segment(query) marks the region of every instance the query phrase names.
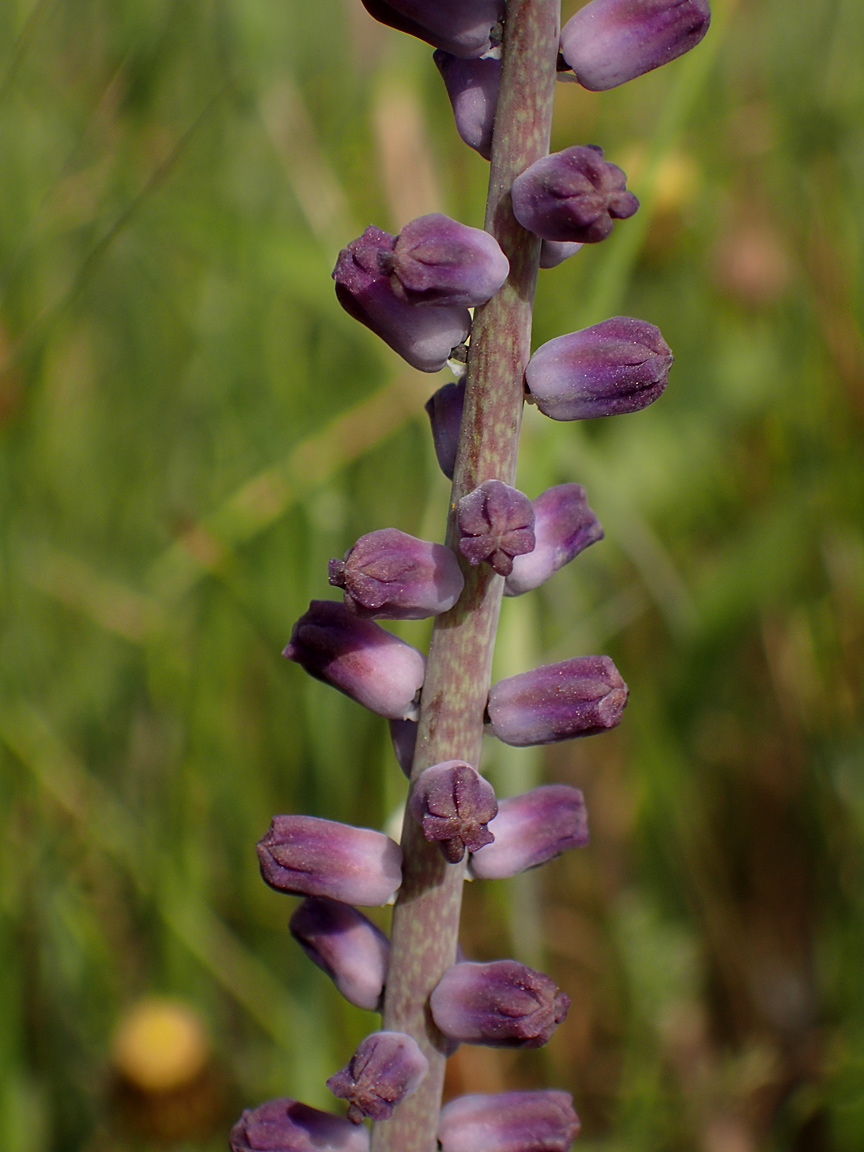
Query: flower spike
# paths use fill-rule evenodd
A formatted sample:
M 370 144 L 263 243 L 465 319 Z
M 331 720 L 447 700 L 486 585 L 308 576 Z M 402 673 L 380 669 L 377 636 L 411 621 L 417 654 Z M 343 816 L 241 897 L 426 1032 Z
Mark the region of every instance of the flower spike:
M 327 1084 L 334 1095 L 349 1101 L 348 1121 L 359 1125 L 366 1116 L 376 1121 L 389 1119 L 396 1104 L 416 1089 L 428 1071 L 429 1064 L 416 1041 L 408 1034 L 390 1031 L 380 1031 L 367 1036 L 360 1044 L 346 1067 L 328 1079 Z
M 568 1152 L 580 1129 L 580 1121 L 574 1110 L 570 1093 L 558 1090 L 536 1090 L 460 1096 L 450 1101 L 441 1111 L 438 1134 L 442 1152 Z
M 375 1010 L 381 1007 L 390 949 L 388 938 L 369 919 L 351 905 L 325 896 L 310 896 L 301 903 L 290 918 L 289 927 L 292 935 L 313 962 L 330 976 L 337 988 L 348 1001 L 360 1008 Z

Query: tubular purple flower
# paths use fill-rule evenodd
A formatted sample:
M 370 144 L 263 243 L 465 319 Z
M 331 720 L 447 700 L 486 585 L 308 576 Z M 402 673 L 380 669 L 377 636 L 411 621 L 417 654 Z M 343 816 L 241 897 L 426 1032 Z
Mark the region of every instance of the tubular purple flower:
M 541 244 L 540 263 L 540 268 L 547 269 L 556 267 L 573 255 L 583 247 L 583 243 L 543 240 Z
M 444 545 L 420 540 L 395 528 L 376 530 L 360 538 L 341 561 L 334 559 L 329 562 L 329 583 L 344 590 L 345 604 L 355 615 L 366 618 L 420 619 L 444 613 L 456 603 L 464 585 L 464 578 L 454 553 Z
M 359 1128 L 340 1117 L 308 1106 L 290 1098 L 282 1098 L 269 1101 L 252 1110 L 246 1109 L 232 1130 L 229 1139 L 231 1152 L 368 1152 L 370 1143 L 369 1132 L 364 1128 Z
M 496 24 L 504 18 L 504 0 L 362 0 L 364 6 L 371 16 L 382 23 L 423 40 L 456 56 L 470 58 L 482 56 L 494 46 L 492 35 Z
M 547 862 L 567 849 L 586 845 L 589 840 L 586 809 L 582 792 L 570 786 L 553 784 L 538 787 L 528 792 L 499 801 L 497 816 L 490 822 L 489 830 L 494 836 L 494 842 L 472 853 L 469 863 L 469 874 L 475 878 L 490 879 L 507 878 Z
M 369 1010 L 380 1009 L 386 977 L 390 948 L 388 938 L 369 919 L 351 905 L 324 896 L 313 896 L 304 900 L 290 917 L 289 926 L 292 935 L 314 963 L 329 975 L 340 992 L 352 1005 Z
M 312 601 L 307 612 L 294 625 L 290 642 L 283 651 L 283 656 L 301 665 L 310 675 L 331 685 L 377 714 L 393 719 L 415 719 L 417 714 L 416 698 L 425 676 L 425 659 L 419 651 L 393 635 L 372 621 L 360 619 L 343 604 L 335 601 Z
M 526 370 L 526 381 L 529 397 L 545 415 L 557 420 L 586 419 L 637 411 L 650 405 L 665 389 L 673 359 L 671 351 L 657 328 L 647 322 L 627 317 L 615 317 L 590 327 L 549 341 L 533 354 Z
M 402 851 L 398 844 L 380 832 L 307 815 L 283 815 L 274 817 L 266 835 L 256 844 L 262 876 L 266 883 L 278 891 L 309 896 L 325 896 L 344 903 L 371 906 L 383 905 L 391 899 L 401 884 Z
M 533 505 L 526 495 L 498 480 L 493 479 L 486 481 L 460 500 L 457 507 L 457 523 L 459 534 L 459 551 L 474 566 L 486 560 L 499 575 L 507 576 L 511 573 L 514 557 L 531 551 L 535 545 Z
M 568 20 L 561 32 L 560 48 L 564 59 L 582 86 L 593 91 L 608 90 L 658 67 L 682 55 L 698 44 L 707 31 L 710 21 L 710 9 L 707 0 L 591 0 Z
M 492 787 L 469 763 L 458 760 L 450 760 L 431 766 L 422 772 L 413 787 L 409 805 L 428 842 L 437 841 L 445 858 L 451 863 L 462 861 L 466 848 L 472 852 L 492 843 L 494 837 L 487 827 L 499 808 Z
M 389 720 L 388 725 L 394 752 L 398 763 L 406 777 L 410 777 L 416 744 L 418 725 L 416 721 L 410 720 Z
M 547 489 L 532 501 L 534 512 L 535 547 L 531 552 L 514 558 L 512 570 L 505 580 L 505 595 L 513 596 L 522 594 L 543 584 L 547 579 L 591 544 L 603 538 L 603 530 L 596 516 L 588 504 L 584 488 L 577 483 L 567 483 Z
M 503 284 L 509 273 L 509 261 L 493 236 L 481 229 L 466 226 L 440 213 L 434 213 L 413 220 L 402 229 L 391 251 L 381 253 L 382 268 L 391 275 L 391 283 L 395 294 L 409 303 L 442 306 L 478 306 L 489 300 Z
M 611 659 L 606 656 L 586 656 L 540 667 L 497 682 L 490 691 L 487 710 L 491 732 L 500 740 L 513 746 L 532 746 L 595 734 L 618 725 L 628 696 L 628 689 Z
M 514 960 L 502 960 L 485 964 L 466 962 L 455 964 L 448 969 L 431 994 L 430 1008 L 436 1026 L 449 1040 L 497 1047 L 537 1048 L 545 1044 L 568 1012 L 570 998 L 560 991 L 549 977 Z
M 444 1106 L 440 1115 L 438 1134 L 442 1152 L 568 1152 L 580 1129 L 580 1121 L 574 1110 L 571 1093 L 558 1090 L 536 1090 L 486 1094 L 474 1094 L 457 1097 Z
M 433 55 L 433 60 L 442 76 L 453 111 L 457 130 L 462 140 L 485 159 L 490 160 L 497 97 L 501 71 L 501 61 L 494 59 L 477 59 L 465 60 L 439 49 Z
M 390 275 L 382 267 L 381 257 L 391 254 L 397 238 L 370 225 L 363 234 L 340 252 L 333 274 L 338 301 L 352 317 L 373 331 L 410 364 L 420 371 L 433 372 L 443 367 L 454 349 L 466 339 L 471 327 L 471 318 L 467 308 L 461 305 L 442 305 L 421 307 L 408 303 L 394 292 Z
M 408 1034 L 390 1031 L 380 1031 L 367 1036 L 360 1044 L 346 1067 L 328 1079 L 327 1084 L 334 1095 L 349 1101 L 348 1120 L 354 1124 L 360 1124 L 365 1116 L 377 1121 L 390 1118 L 396 1104 L 416 1090 L 429 1068 L 428 1061 L 415 1040 Z
M 443 473 L 448 479 L 452 480 L 455 466 L 458 438 L 464 404 L 465 388 L 464 380 L 446 384 L 437 390 L 426 403 L 425 408 L 430 420 L 436 457 Z
M 595 243 L 604 239 L 612 232 L 614 219 L 627 219 L 637 211 L 640 201 L 626 189 L 626 176 L 619 167 L 603 159 L 601 147 L 588 145 L 572 147 L 539 160 L 518 176 L 512 186 L 512 206 L 515 217 L 524 228 L 547 241 Z

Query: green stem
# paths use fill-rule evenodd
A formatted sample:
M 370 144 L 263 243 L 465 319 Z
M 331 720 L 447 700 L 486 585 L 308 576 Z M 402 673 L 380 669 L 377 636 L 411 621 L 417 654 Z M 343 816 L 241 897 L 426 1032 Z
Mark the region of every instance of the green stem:
M 508 0 L 485 227 L 496 238 L 510 261 L 510 277 L 497 295 L 475 314 L 469 354 L 466 395 L 451 499 L 447 541 L 455 544 L 454 508 L 460 498 L 489 478 L 514 483 L 525 370 L 530 353 L 531 318 L 541 242 L 518 225 L 511 212 L 510 189 L 514 177 L 548 152 L 558 43 L 560 0 Z M 430 1071 L 417 1091 L 397 1107 L 391 1120 L 373 1125 L 372 1152 L 434 1152 L 446 1057 L 445 1044 L 428 1015 L 428 996 L 455 958 L 465 865 L 447 865 L 436 845 L 427 843 L 409 814 L 403 830 L 403 882 L 394 912 L 383 1028 L 413 1034 L 430 1061 Z M 493 646 L 504 581 L 485 564 L 465 569 L 466 587 L 456 607 L 436 620 L 430 647 L 411 781 L 426 767 L 450 759 L 461 759 L 479 767 L 485 705 L 489 687 Z

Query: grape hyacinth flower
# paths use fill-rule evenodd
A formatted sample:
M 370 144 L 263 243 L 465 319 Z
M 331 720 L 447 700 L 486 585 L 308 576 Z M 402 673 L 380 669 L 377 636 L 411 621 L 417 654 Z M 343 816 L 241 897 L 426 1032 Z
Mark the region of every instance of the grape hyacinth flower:
M 473 565 L 486 561 L 499 575 L 510 575 L 515 557 L 531 551 L 535 545 L 533 507 L 527 496 L 499 480 L 488 480 L 461 499 L 457 508 L 460 553 Z
M 464 404 L 465 385 L 463 381 L 446 383 L 434 393 L 424 406 L 430 421 L 434 447 L 439 466 L 446 477 L 452 480 L 455 467 L 457 444 Z
M 615 317 L 585 329 L 549 341 L 534 353 L 524 375 L 530 398 L 545 415 L 556 420 L 586 419 L 639 411 L 654 402 L 665 389 L 673 356 L 658 329 L 647 322 L 627 317 Z
M 390 1118 L 396 1104 L 416 1089 L 428 1071 L 428 1061 L 413 1038 L 405 1033 L 381 1031 L 367 1036 L 360 1044 L 346 1067 L 328 1079 L 327 1084 L 333 1094 L 349 1102 L 347 1117 L 350 1123 L 360 1124 L 365 1116 L 377 1121 Z
M 568 20 L 561 32 L 560 43 L 561 55 L 582 86 L 593 91 L 608 90 L 650 71 L 682 55 L 698 44 L 707 31 L 710 23 L 710 9 L 707 0 L 591 0 Z
M 321 1111 L 289 1098 L 281 1098 L 269 1101 L 252 1110 L 246 1109 L 231 1132 L 229 1140 L 231 1152 L 369 1152 L 369 1135 L 365 1128 L 359 1128 L 340 1117 Z
M 509 272 L 509 262 L 494 237 L 483 230 L 466 226 L 440 213 L 434 213 L 416 219 L 405 226 L 396 238 L 391 251 L 383 251 L 380 256 L 381 266 L 390 276 L 394 294 L 412 304 L 479 306 L 491 298 L 504 282 Z
M 266 834 L 258 843 L 257 848 L 262 877 L 268 885 L 282 892 L 314 896 L 327 896 L 344 903 L 370 906 L 383 905 L 391 899 L 401 884 L 402 853 L 400 847 L 382 833 L 370 829 L 358 828 L 322 818 L 302 815 L 275 816 Z
M 574 1110 L 571 1093 L 558 1090 L 536 1090 L 481 1094 L 470 1094 L 454 1098 L 442 1108 L 438 1130 L 441 1152 L 568 1152 L 580 1129 L 579 1119 Z
M 570 1000 L 549 977 L 514 960 L 501 960 L 485 964 L 468 962 L 457 963 L 448 969 L 432 993 L 429 1002 L 435 1024 L 449 1040 L 495 1047 L 535 1048 L 544 1045 L 567 1014 Z
M 465 60 L 439 49 L 433 55 L 433 60 L 442 76 L 451 105 L 457 130 L 463 141 L 487 160 L 491 157 L 492 138 L 501 68 L 500 60 L 487 58 Z
M 498 813 L 490 823 L 489 830 L 495 838 L 493 842 L 472 852 L 469 864 L 469 874 L 478 879 L 503 879 L 546 863 L 568 849 L 586 845 L 589 840 L 586 808 L 581 791 L 569 785 L 540 785 L 526 793 L 501 800 L 498 805 Z
M 584 488 L 580 484 L 566 483 L 546 490 L 533 500 L 535 543 L 533 551 L 514 558 L 512 570 L 505 580 L 505 595 L 516 596 L 540 586 L 553 574 L 572 560 L 587 547 L 603 538 L 603 530 L 596 516 L 588 504 Z
M 605 160 L 600 146 L 575 146 L 548 156 L 529 167 L 514 181 L 512 189 L 513 213 L 521 225 L 546 241 L 574 243 L 595 243 L 603 240 L 612 232 L 614 219 L 628 219 L 638 210 L 639 201 L 626 187 L 626 176 L 619 167 Z
M 490 690 L 487 711 L 490 731 L 506 744 L 519 747 L 544 744 L 598 733 L 618 725 L 628 696 L 628 689 L 611 659 L 605 656 L 587 656 L 544 666 L 498 681 Z
M 333 601 L 312 601 L 307 612 L 294 625 L 290 642 L 283 651 L 283 656 L 299 664 L 312 676 L 331 685 L 377 714 L 393 719 L 417 718 L 416 698 L 424 680 L 425 659 L 419 651 L 371 621 L 361 619 L 343 604 Z
M 497 25 L 503 19 L 505 8 L 504 0 L 362 0 L 364 7 L 379 22 L 423 40 L 435 47 L 444 49 L 454 55 L 467 58 L 480 57 L 494 48 L 493 35 L 497 35 Z
M 420 540 L 394 528 L 378 530 L 362 536 L 341 561 L 333 558 L 329 564 L 329 583 L 344 590 L 345 604 L 357 615 L 365 618 L 420 619 L 444 613 L 455 604 L 463 588 L 464 578 L 454 553 L 443 545 Z
M 412 790 L 410 802 L 413 813 L 427 840 L 438 843 L 445 858 L 452 864 L 462 860 L 466 850 L 474 852 L 491 843 L 495 837 L 487 827 L 498 811 L 494 790 L 471 765 L 453 759 L 425 769 L 417 779 Z
M 385 983 L 390 950 L 388 938 L 369 919 L 351 905 L 325 896 L 307 897 L 292 914 L 289 923 L 290 933 L 314 963 L 330 976 L 340 993 L 355 1006 L 369 1010 L 380 1009 Z

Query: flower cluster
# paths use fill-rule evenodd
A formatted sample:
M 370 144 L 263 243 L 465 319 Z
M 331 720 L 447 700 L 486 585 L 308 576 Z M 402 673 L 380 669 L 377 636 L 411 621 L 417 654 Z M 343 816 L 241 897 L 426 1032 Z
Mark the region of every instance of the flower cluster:
M 639 208 L 622 171 L 594 145 L 582 144 L 539 158 L 509 176 L 512 229 L 493 235 L 434 213 L 410 222 L 395 236 L 371 225 L 340 252 L 333 275 L 341 305 L 421 372 L 468 359 L 468 376 L 440 386 L 426 404 L 437 460 L 454 485 L 446 545 L 420 540 L 393 526 L 369 532 L 329 565 L 329 584 L 343 592 L 343 600 L 314 600 L 295 625 L 284 656 L 389 722 L 395 754 L 409 781 L 402 847 L 380 832 L 306 815 L 277 815 L 257 846 L 262 876 L 273 889 L 303 898 L 289 919 L 292 936 L 352 1004 L 385 1017 L 327 1084 L 347 1105 L 347 1120 L 284 1097 L 244 1113 L 231 1135 L 232 1152 L 367 1152 L 366 1118 L 390 1125 L 459 1043 L 528 1048 L 544 1045 L 567 1014 L 569 999 L 549 977 L 514 960 L 444 962 L 408 1015 L 390 990 L 404 968 L 423 969 L 424 955 L 408 951 L 391 939 L 356 907 L 391 903 L 410 916 L 427 868 L 430 890 L 442 887 L 442 878 L 490 880 L 512 876 L 589 842 L 584 797 L 576 787 L 549 784 L 499 801 L 473 755 L 483 731 L 511 746 L 535 746 L 599 733 L 619 724 L 629 690 L 609 656 L 577 656 L 479 686 L 478 705 L 466 720 L 478 738 L 444 757 L 429 752 L 445 692 L 432 686 L 436 633 L 429 659 L 376 621 L 441 618 L 440 634 L 452 633 L 485 603 L 524 594 L 542 585 L 604 534 L 580 484 L 563 482 L 531 498 L 512 486 L 512 469 L 489 452 L 477 470 L 484 430 L 484 360 L 476 347 L 475 316 L 513 277 L 511 260 L 548 268 L 605 237 Z M 507 20 L 530 22 L 532 5 L 502 0 L 361 0 L 374 19 L 432 44 L 462 138 L 502 172 L 510 125 L 495 118 L 507 85 L 508 43 L 524 44 Z M 643 320 L 618 317 L 549 341 L 524 360 L 524 397 L 553 420 L 579 420 L 638 411 L 662 394 L 673 358 L 658 329 Z M 584 87 L 600 90 L 625 82 L 683 53 L 703 36 L 710 18 L 704 0 L 590 0 L 544 48 L 552 78 L 556 56 Z M 567 1152 L 580 1127 L 568 1092 L 546 1090 L 463 1096 L 446 1104 L 436 1125 L 441 1152 Z M 427 1123 L 423 1139 L 386 1143 L 402 1152 L 426 1152 L 437 1136 Z M 430 954 L 456 956 L 455 938 L 422 942 Z M 424 1026 L 391 1026 L 418 1017 Z M 494 625 L 484 642 L 490 656 Z

